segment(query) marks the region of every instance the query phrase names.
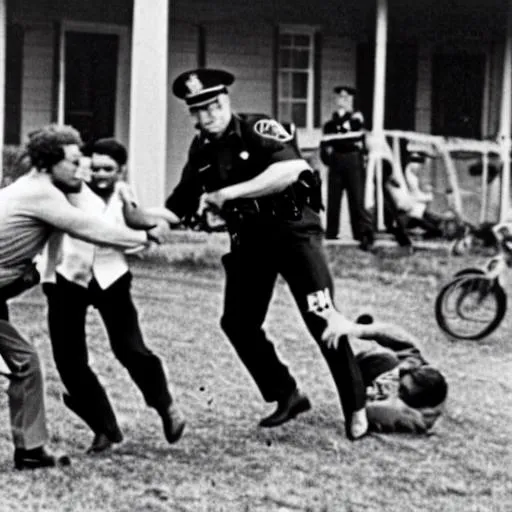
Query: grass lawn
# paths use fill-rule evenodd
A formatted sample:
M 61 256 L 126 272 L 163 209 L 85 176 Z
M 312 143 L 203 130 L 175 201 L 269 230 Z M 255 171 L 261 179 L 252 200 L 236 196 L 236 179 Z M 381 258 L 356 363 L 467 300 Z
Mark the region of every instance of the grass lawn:
M 208 244 L 198 235 L 132 264 L 135 276 L 133 292 L 147 342 L 166 364 L 173 393 L 189 420 L 184 436 L 176 445 L 166 445 L 157 413 L 146 408 L 139 392 L 109 350 L 104 331 L 94 310 L 87 318 L 91 361 L 109 392 L 125 436 L 125 442 L 103 456 L 91 457 L 82 453 L 93 437 L 86 427 L 64 407 L 61 398 L 62 389 L 50 353 L 43 295 L 36 289 L 11 302 L 12 322 L 38 346 L 46 371 L 48 415 L 53 447 L 70 452 L 73 459 L 72 467 L 26 472 L 14 472 L 6 393 L 0 394 L 0 511 L 245 511 L 249 512 L 450 511 L 512 511 L 512 452 L 509 439 L 512 433 L 512 370 L 511 315 L 507 316 L 498 330 L 483 342 L 452 342 L 441 336 L 432 313 L 437 290 L 450 273 L 471 263 L 468 259 L 447 259 L 442 253 L 422 252 L 407 258 L 397 258 L 391 249 L 374 256 L 349 249 L 327 248 L 336 277 L 336 303 L 349 317 L 367 311 L 382 319 L 399 322 L 421 336 L 424 355 L 443 370 L 451 387 L 447 412 L 427 438 L 404 435 L 373 435 L 353 444 L 344 438 L 343 421 L 335 390 L 319 350 L 306 332 L 285 285 L 279 283 L 265 324 L 280 353 L 313 403 L 313 410 L 281 427 L 266 430 L 256 427 L 260 417 L 271 411 L 274 404 L 265 404 L 219 328 L 224 277 L 217 261 L 224 242 Z

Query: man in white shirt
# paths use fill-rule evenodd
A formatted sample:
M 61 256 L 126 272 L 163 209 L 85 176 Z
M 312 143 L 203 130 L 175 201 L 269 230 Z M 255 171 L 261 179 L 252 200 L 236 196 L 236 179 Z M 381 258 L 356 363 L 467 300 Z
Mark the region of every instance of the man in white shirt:
M 122 441 L 123 437 L 113 409 L 105 390 L 89 365 L 85 329 L 86 311 L 91 305 L 97 309 L 105 325 L 114 355 L 127 370 L 144 397 L 147 405 L 155 409 L 162 419 L 165 436 L 169 443 L 175 442 L 181 437 L 185 424 L 179 411 L 173 403 L 161 361 L 144 343 L 135 306 L 130 291 L 132 276 L 123 252 L 115 249 L 91 244 L 66 235 L 62 239 L 60 262 L 54 274 L 44 276 L 43 288 L 48 300 L 48 322 L 55 363 L 67 391 L 64 397 L 65 404 L 87 423 L 94 433 L 94 439 L 86 453 L 99 453 Z M 126 148 L 115 139 L 99 139 L 91 145 L 90 182 L 77 194 L 70 195 L 70 201 L 84 211 L 100 213 L 116 224 L 125 225 L 123 206 L 126 202 L 136 203 L 127 182 L 121 181 L 127 157 Z
M 49 125 L 30 133 L 26 148 L 32 169 L 13 183 L 0 190 L 0 354 L 9 369 L 9 386 L 8 390 L 11 427 L 14 445 L 14 461 L 16 469 L 29 469 L 52 466 L 69 462 L 69 458 L 55 456 L 46 447 L 49 437 L 47 428 L 44 395 L 44 384 L 40 362 L 36 349 L 10 322 L 7 304 L 10 299 L 39 282 L 39 276 L 32 262 L 34 258 L 43 248 L 52 233 L 59 232 L 69 233 L 81 239 L 127 249 L 146 244 L 150 240 L 161 241 L 169 229 L 165 221 L 147 231 L 137 231 L 107 222 L 98 214 L 90 214 L 82 211 L 68 203 L 67 194 L 79 191 L 82 185 L 79 171 L 82 154 L 80 150 L 81 140 L 79 133 L 70 126 Z

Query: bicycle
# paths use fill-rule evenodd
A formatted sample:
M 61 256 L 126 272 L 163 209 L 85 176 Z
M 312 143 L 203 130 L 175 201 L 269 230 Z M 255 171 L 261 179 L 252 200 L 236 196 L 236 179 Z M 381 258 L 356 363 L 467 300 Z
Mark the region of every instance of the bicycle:
M 435 318 L 441 330 L 451 338 L 459 340 L 479 340 L 491 334 L 501 323 L 505 315 L 507 307 L 507 295 L 503 286 L 504 280 L 504 274 L 507 268 L 512 267 L 512 240 L 511 225 L 505 223 L 496 225 L 492 228 L 496 241 L 497 254 L 490 258 L 482 268 L 470 267 L 460 270 L 453 277 L 439 292 L 435 302 Z

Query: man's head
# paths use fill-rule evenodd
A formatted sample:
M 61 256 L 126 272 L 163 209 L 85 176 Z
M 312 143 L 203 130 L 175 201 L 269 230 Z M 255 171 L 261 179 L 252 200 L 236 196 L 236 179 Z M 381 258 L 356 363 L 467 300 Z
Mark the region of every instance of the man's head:
M 422 366 L 400 370 L 400 379 L 398 393 L 400 399 L 411 407 L 416 408 L 435 407 L 443 403 L 446 399 L 448 391 L 448 385 L 443 375 L 436 369 L 429 365 L 422 365 Z
M 232 117 L 231 105 L 227 87 L 234 83 L 234 76 L 228 72 L 216 69 L 197 69 L 182 74 L 176 78 L 173 84 L 173 93 L 179 98 L 185 100 L 196 126 L 210 138 L 218 138 L 224 133 Z
M 103 138 L 96 141 L 91 144 L 87 151 L 91 158 L 90 168 L 91 170 L 91 178 L 89 184 L 90 188 L 96 193 L 102 197 L 107 197 L 111 195 L 114 189 L 116 182 L 123 176 L 124 167 L 127 161 L 127 151 L 124 145 L 112 138 Z
M 334 88 L 335 99 L 336 105 L 339 110 L 343 110 L 347 112 L 353 112 L 354 110 L 355 93 L 357 93 L 353 87 L 342 85 Z
M 30 133 L 26 147 L 26 151 L 33 167 L 42 172 L 48 172 L 55 186 L 66 193 L 79 191 L 83 182 L 77 173 L 82 155 L 80 148 L 82 141 L 79 132 L 70 126 L 64 125 L 51 124 Z

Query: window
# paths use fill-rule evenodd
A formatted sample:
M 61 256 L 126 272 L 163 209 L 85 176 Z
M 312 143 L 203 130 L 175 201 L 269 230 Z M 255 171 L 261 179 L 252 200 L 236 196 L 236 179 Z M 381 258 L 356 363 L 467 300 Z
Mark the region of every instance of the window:
M 282 122 L 293 122 L 298 128 L 313 129 L 315 122 L 315 81 L 316 64 L 315 59 L 317 52 L 315 47 L 316 39 L 316 29 L 311 27 L 280 27 L 278 41 L 278 75 L 277 79 L 278 85 L 278 119 Z

